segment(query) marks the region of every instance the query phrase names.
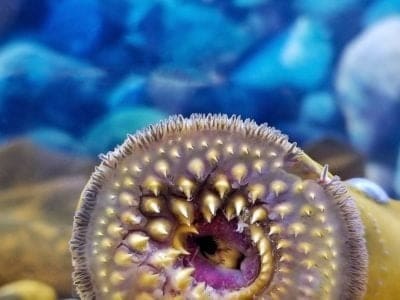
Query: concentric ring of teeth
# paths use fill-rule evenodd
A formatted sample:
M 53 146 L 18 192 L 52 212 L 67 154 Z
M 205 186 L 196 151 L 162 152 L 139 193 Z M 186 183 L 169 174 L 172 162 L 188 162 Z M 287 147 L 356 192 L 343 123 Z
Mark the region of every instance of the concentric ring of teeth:
M 356 241 L 347 246 L 341 237 L 349 235 L 343 222 L 348 216 L 338 210 L 337 203 L 342 203 L 344 195 L 340 182 L 321 176 L 327 182 L 321 182 L 319 172 L 300 160 L 300 152 L 272 129 L 241 123 L 235 119 L 218 123 L 212 132 L 203 122 L 195 119 L 176 135 L 177 124 L 169 123 L 162 128 L 170 134 L 164 136 L 159 129 L 151 129 L 154 137 L 130 136 L 129 140 L 118 153 L 104 156 L 106 160 L 93 177 L 84 194 L 84 200 L 90 202 L 76 221 L 74 258 L 77 265 L 74 276 L 82 298 L 111 299 L 156 299 L 162 297 L 178 299 L 213 299 L 219 297 L 230 299 L 250 299 L 254 296 L 287 299 L 299 296 L 305 298 L 336 298 L 342 295 L 347 283 L 339 275 L 345 273 L 350 274 L 348 247 L 355 247 Z M 238 256 L 257 255 L 257 274 L 234 290 L 214 287 L 213 283 L 198 280 L 197 270 L 190 262 L 195 255 L 187 244 L 191 238 L 201 235 L 200 226 L 213 226 L 223 216 L 234 231 L 249 239 L 251 246 Z M 246 269 L 245 260 L 241 263 L 238 273 Z M 85 241 L 77 229 L 85 228 L 84 233 Z M 85 209 L 91 209 L 89 220 Z M 235 263 L 222 266 L 236 266 Z M 225 236 L 215 236 L 223 240 Z

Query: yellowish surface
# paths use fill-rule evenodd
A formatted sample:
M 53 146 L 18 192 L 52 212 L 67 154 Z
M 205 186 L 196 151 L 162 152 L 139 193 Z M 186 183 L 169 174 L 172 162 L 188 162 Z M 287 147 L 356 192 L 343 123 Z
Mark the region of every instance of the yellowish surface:
M 57 299 L 55 291 L 52 287 L 43 283 L 37 281 L 31 280 L 19 280 L 21 281 L 16 281 L 6 285 L 0 288 L 0 299 L 16 299 L 16 294 L 19 300 L 53 300 Z

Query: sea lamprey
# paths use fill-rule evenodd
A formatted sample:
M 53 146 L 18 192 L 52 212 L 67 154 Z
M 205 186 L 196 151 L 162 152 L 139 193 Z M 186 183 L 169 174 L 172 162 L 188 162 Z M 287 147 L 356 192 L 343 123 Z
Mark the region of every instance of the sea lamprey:
M 128 137 L 122 146 L 102 156 L 102 163 L 96 169 L 84 190 L 75 216 L 71 246 L 74 268 L 73 279 L 80 297 L 86 299 L 254 299 L 361 299 L 365 294 L 367 286 L 368 257 L 363 225 L 354 200 L 342 182 L 329 174 L 328 169 L 314 162 L 277 130 L 265 125 L 258 125 L 252 121 L 218 115 L 194 115 L 187 119 L 178 115 Z

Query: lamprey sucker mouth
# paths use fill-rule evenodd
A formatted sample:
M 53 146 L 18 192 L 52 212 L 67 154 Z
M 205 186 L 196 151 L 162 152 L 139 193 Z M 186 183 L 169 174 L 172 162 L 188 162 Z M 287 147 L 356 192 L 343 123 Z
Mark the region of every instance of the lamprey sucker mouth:
M 328 173 L 328 169 L 315 163 L 276 129 L 234 116 L 229 118 L 223 115 L 194 115 L 189 118 L 176 116 L 128 137 L 122 146 L 102 156 L 102 163 L 96 169 L 84 190 L 75 217 L 71 246 L 74 268 L 74 283 L 81 299 L 359 299 L 364 295 L 366 287 L 367 255 L 362 224 L 353 200 L 342 182 Z

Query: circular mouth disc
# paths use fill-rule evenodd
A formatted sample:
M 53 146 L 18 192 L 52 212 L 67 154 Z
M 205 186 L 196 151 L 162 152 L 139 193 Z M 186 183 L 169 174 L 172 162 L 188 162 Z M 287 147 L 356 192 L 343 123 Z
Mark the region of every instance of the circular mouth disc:
M 84 190 L 75 217 L 71 247 L 74 269 L 74 283 L 82 299 L 250 299 L 257 297 L 268 299 L 356 299 L 363 296 L 366 284 L 367 255 L 362 224 L 353 200 L 339 179 L 329 175 L 328 170 L 315 163 L 278 131 L 265 125 L 260 126 L 249 120 L 219 115 L 194 115 L 187 119 L 178 115 L 128 137 L 122 146 L 102 156 L 102 163 L 96 169 Z

